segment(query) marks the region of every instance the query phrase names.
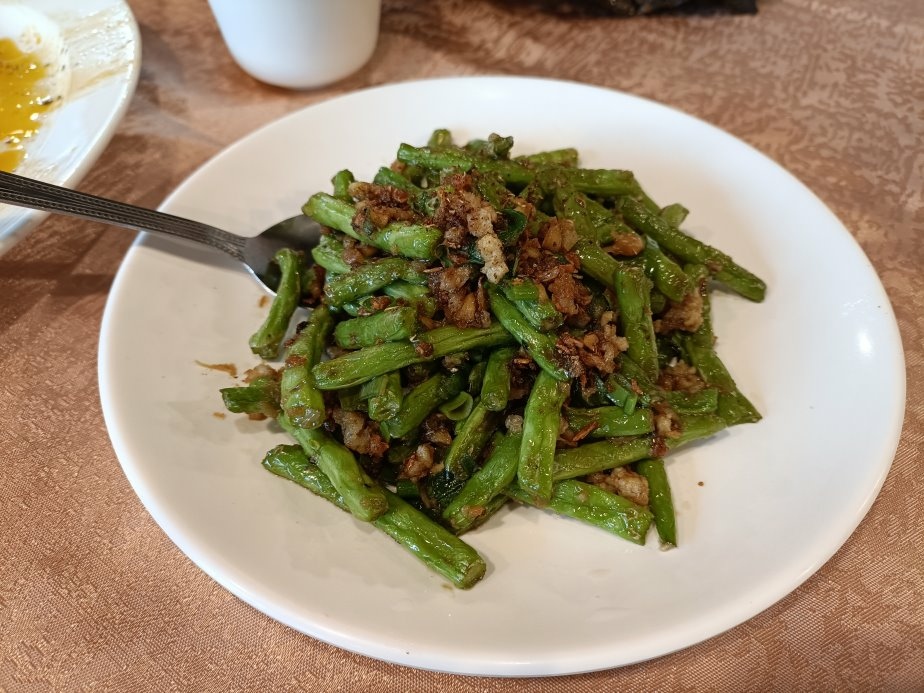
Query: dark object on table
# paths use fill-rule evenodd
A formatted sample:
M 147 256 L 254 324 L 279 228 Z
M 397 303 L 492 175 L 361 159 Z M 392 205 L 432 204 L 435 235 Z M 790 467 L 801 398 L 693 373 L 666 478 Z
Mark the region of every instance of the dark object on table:
M 628 16 L 648 14 L 659 12 L 678 12 L 686 14 L 738 13 L 757 13 L 757 0 L 557 0 L 541 0 L 540 4 L 551 10 L 564 14 L 589 14 L 619 16 Z

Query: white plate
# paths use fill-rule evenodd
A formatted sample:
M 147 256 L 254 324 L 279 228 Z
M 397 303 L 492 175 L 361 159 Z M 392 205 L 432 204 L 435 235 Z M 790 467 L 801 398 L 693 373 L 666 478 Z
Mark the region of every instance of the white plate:
M 50 21 L 40 23 L 51 28 L 52 40 L 60 38 L 63 50 L 58 57 L 70 87 L 64 92 L 62 104 L 49 112 L 35 139 L 26 145 L 27 158 L 14 172 L 51 183 L 72 187 L 80 181 L 105 148 L 124 114 L 136 86 L 140 63 L 140 39 L 136 22 L 125 0 L 81 0 L 80 4 L 69 0 L 30 0 L 26 3 L 2 2 L 15 8 L 24 7 L 28 13 L 38 12 Z M 46 213 L 0 204 L 0 253 L 4 252 L 45 217 Z M 4 27 L 0 27 L 0 38 L 4 38 Z
M 258 461 L 283 436 L 263 423 L 212 416 L 222 408 L 217 389 L 232 384 L 229 376 L 197 366 L 194 360 L 254 365 L 246 341 L 264 315 L 260 288 L 233 261 L 171 242 L 145 237 L 131 249 L 118 275 L 104 317 L 99 360 L 100 386 L 106 422 L 126 475 L 149 512 L 182 551 L 219 583 L 260 610 L 300 631 L 356 652 L 416 667 L 474 674 L 549 675 L 613 667 L 668 653 L 731 628 L 776 602 L 815 572 L 853 532 L 879 491 L 897 445 L 904 407 L 904 363 L 894 315 L 875 273 L 849 233 L 811 192 L 767 157 L 710 125 L 657 104 L 612 91 L 570 83 L 518 78 L 463 78 L 398 84 L 356 93 L 294 113 L 235 144 L 195 173 L 164 203 L 164 209 L 249 235 L 294 212 L 312 191 L 329 189 L 329 176 L 345 166 L 366 180 L 393 157 L 399 142 L 423 143 L 434 127 L 449 127 L 460 138 L 510 132 L 519 152 L 576 145 L 586 166 L 632 168 L 655 199 L 690 206 L 689 230 L 724 249 L 768 281 L 770 289 L 763 305 L 720 294 L 714 301 L 720 352 L 743 390 L 766 416 L 760 424 L 738 427 L 670 458 L 669 473 L 677 503 L 680 549 L 661 553 L 654 538 L 641 548 L 589 527 L 524 507 L 504 513 L 467 538 L 490 562 L 487 577 L 469 592 L 452 589 L 388 539 L 295 485 L 264 472 Z

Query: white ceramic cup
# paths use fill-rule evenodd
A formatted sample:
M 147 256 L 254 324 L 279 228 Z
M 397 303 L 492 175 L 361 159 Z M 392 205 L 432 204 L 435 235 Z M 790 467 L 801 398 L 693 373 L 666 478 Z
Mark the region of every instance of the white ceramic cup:
M 336 81 L 356 71 L 369 60 L 377 43 L 381 5 L 381 0 L 208 0 L 224 39 L 234 59 L 244 70 L 257 79 L 281 87 L 300 89 L 316 87 Z

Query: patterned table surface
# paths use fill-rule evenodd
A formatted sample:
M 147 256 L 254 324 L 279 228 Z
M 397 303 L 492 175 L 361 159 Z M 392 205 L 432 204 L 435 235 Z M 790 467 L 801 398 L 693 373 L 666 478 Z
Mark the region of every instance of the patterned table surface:
M 916 0 L 762 0 L 757 16 L 676 15 L 621 20 L 568 15 L 528 0 L 384 0 L 380 43 L 370 63 L 358 73 L 329 88 L 296 94 L 251 80 L 233 64 L 204 1 L 131 0 L 143 40 L 143 65 L 137 93 L 111 144 L 79 188 L 154 207 L 195 168 L 230 142 L 286 112 L 365 86 L 432 76 L 506 74 L 556 77 L 616 88 L 664 102 L 718 125 L 777 160 L 812 188 L 851 230 L 879 273 L 898 316 L 907 361 L 908 399 L 901 443 L 883 490 L 859 529 L 824 567 L 791 595 L 750 621 L 699 645 L 660 659 L 616 670 L 548 680 L 478 679 L 417 671 L 345 652 L 300 635 L 237 600 L 200 571 L 170 542 L 143 509 L 118 467 L 100 414 L 95 367 L 100 318 L 114 276 L 132 235 L 90 223 L 49 219 L 0 259 L 0 442 L 6 469 L 0 479 L 0 691 L 128 690 L 623 691 L 920 690 L 924 685 L 924 454 L 924 49 L 924 4 Z

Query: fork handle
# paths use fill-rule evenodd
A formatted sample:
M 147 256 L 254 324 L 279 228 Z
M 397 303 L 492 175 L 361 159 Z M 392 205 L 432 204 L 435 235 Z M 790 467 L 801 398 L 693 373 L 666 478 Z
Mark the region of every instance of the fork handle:
M 46 211 L 109 224 L 139 231 L 146 231 L 178 237 L 216 248 L 243 262 L 244 238 L 206 224 L 76 191 L 11 173 L 0 171 L 0 202 L 28 208 Z

